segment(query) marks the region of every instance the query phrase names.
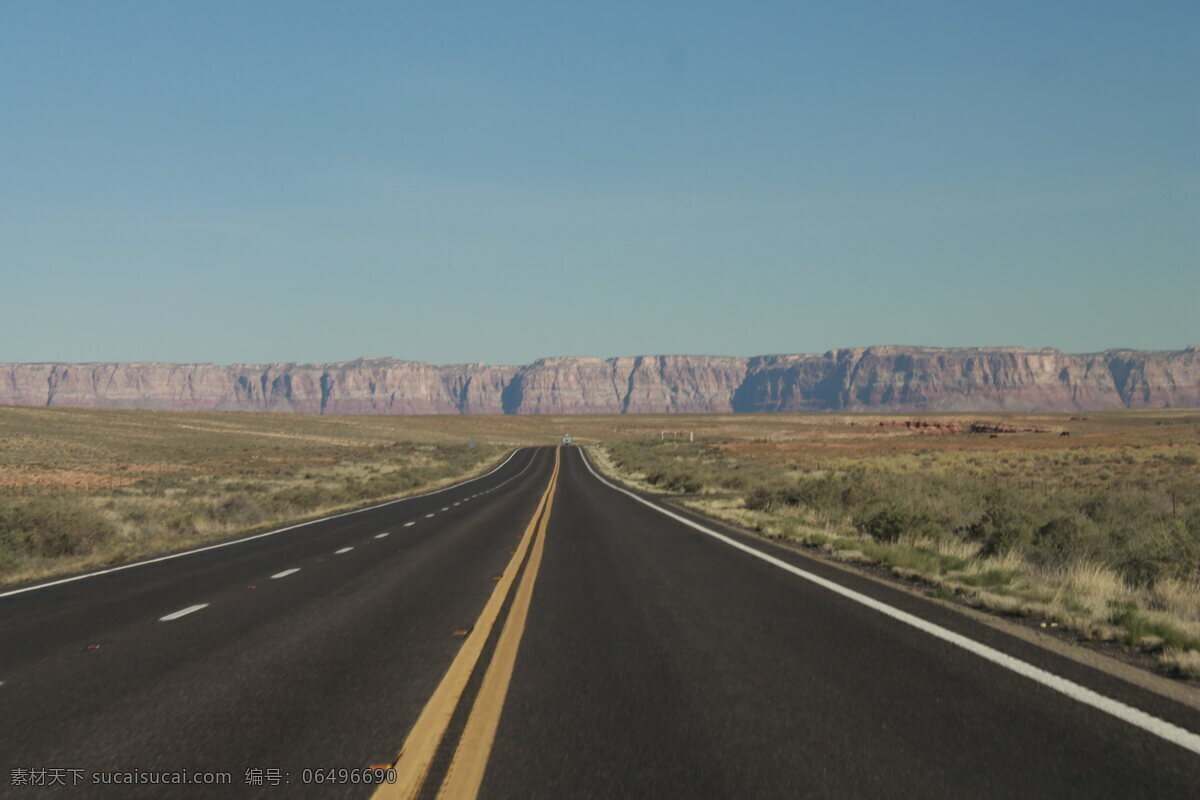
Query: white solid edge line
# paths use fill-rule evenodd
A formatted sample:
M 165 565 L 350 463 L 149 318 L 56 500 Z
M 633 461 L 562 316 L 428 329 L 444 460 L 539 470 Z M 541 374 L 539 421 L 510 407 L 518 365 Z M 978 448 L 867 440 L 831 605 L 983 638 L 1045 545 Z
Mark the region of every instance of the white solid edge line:
M 355 548 L 352 546 L 348 546 L 335 551 L 333 552 L 336 554 L 343 554 L 351 551 Z
M 16 595 L 41 589 L 182 557 L 238 544 L 326 521 L 356 514 L 441 493 L 486 478 L 504 467 L 522 448 L 516 448 L 507 458 L 488 473 L 443 488 L 366 507 L 315 519 L 231 541 L 215 544 L 132 563 L 108 568 L 84 574 L 60 579 L 0 593 L 0 598 Z
M 203 603 L 191 606 L 161 617 L 159 621 L 171 621 L 200 610 L 207 607 L 209 603 Z
M 288 576 L 300 571 L 301 568 L 291 568 L 286 570 L 282 571 L 271 576 L 270 575 L 271 579 L 280 579 Z
M 377 539 L 386 538 L 389 534 L 389 532 L 381 532 L 383 533 L 376 534 L 373 538 Z
M 664 515 L 746 553 L 845 597 L 961 648 L 1074 699 L 1200 755 L 1200 735 L 1092 690 L 964 636 L 812 573 L 758 550 L 661 507 L 628 490 L 613 484 L 597 473 L 581 449 L 582 459 L 593 476 L 603 483 Z

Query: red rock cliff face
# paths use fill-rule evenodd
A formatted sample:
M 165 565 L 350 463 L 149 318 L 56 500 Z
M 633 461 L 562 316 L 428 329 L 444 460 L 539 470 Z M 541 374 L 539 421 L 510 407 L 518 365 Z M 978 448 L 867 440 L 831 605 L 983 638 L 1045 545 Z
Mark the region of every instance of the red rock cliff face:
M 1152 387 L 1140 394 L 1123 388 L 1137 379 L 1117 379 L 1108 365 L 1114 355 L 1076 356 L 1053 350 L 1027 350 L 1015 348 L 951 349 L 900 347 L 871 347 L 831 351 L 821 356 L 775 356 L 752 359 L 748 377 L 735 404 L 740 410 L 793 411 L 845 410 L 850 411 L 991 411 L 1068 410 L 1195 405 L 1200 403 L 1200 351 L 1188 350 L 1178 353 L 1122 352 L 1120 363 L 1132 362 L 1151 375 L 1143 384 Z M 1141 375 L 1131 366 L 1125 372 Z
M 1200 347 L 1171 352 L 1116 350 L 1076 356 L 1053 350 L 1006 348 L 955 349 L 887 346 L 834 350 L 821 355 L 780 355 L 745 358 L 698 356 L 646 356 L 606 359 L 579 357 L 542 359 L 522 367 L 477 364 L 437 366 L 388 358 L 321 364 L 234 365 L 139 363 L 101 364 L 0 364 L 0 405 L 19 405 L 211 410 L 281 411 L 336 414 L 574 413 L 663 413 L 829 411 L 1069 411 L 1093 409 L 1200 406 Z
M 745 376 L 747 359 L 741 358 L 694 356 L 638 356 L 603 360 L 596 358 L 562 358 L 540 359 L 516 373 L 505 409 L 511 413 L 680 413 L 725 412 L 733 410 L 732 398 Z
M 705 413 L 733 411 L 733 396 L 746 377 L 747 358 L 676 356 L 659 356 L 613 360 L 618 365 L 628 361 L 628 390 L 624 398 L 622 411 L 629 413 Z

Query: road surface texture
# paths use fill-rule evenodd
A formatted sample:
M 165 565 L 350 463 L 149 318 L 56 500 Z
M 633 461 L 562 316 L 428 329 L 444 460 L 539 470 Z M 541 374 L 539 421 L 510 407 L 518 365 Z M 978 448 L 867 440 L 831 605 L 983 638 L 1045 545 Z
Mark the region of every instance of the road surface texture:
M 445 490 L 177 557 L 0 595 L 0 795 L 18 797 L 476 797 L 492 798 L 951 797 L 1200 797 L 1200 713 L 909 594 L 632 495 L 595 476 L 578 447 L 520 449 L 490 475 Z M 396 783 L 365 784 L 391 768 Z

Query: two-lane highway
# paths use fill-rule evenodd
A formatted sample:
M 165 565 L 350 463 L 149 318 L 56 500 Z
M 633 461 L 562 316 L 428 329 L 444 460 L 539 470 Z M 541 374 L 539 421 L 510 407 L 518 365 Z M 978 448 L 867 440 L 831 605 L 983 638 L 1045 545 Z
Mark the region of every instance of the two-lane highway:
M 0 789 L 15 796 L 38 791 L 12 785 L 12 769 L 229 771 L 230 786 L 83 786 L 85 796 L 142 797 L 302 796 L 369 797 L 378 787 L 347 783 L 304 783 L 305 769 L 395 766 L 398 782 L 378 788 L 377 797 L 1195 797 L 1200 783 L 1200 712 L 975 622 L 949 609 L 631 494 L 596 476 L 577 447 L 523 449 L 489 476 L 441 492 L 210 550 L 0 598 L 0 767 Z

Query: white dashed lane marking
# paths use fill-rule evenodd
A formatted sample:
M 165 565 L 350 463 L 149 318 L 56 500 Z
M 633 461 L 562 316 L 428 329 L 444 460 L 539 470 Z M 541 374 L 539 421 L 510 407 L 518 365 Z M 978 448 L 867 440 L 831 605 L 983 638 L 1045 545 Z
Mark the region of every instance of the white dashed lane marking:
M 416 524 L 414 523 L 416 522 L 409 521 L 411 522 L 406 522 L 403 527 L 410 527 Z
M 389 532 L 383 532 L 378 534 L 373 538 L 379 539 L 387 537 L 389 534 Z
M 343 554 L 351 551 L 354 549 L 351 545 L 350 547 L 345 547 L 341 549 L 335 551 L 335 554 Z
M 436 512 L 432 513 L 429 513 L 425 515 L 425 518 L 430 518 L 434 517 Z
M 271 579 L 280 579 L 288 576 L 300 571 L 300 568 L 292 568 L 282 571 L 271 576 Z
M 443 507 L 439 510 L 443 512 L 450 510 L 449 509 L 449 507 Z
M 172 621 L 205 608 L 210 604 L 204 603 L 191 606 L 161 617 L 159 621 Z
M 385 507 L 446 492 L 457 487 L 476 482 L 497 472 L 510 462 L 524 448 L 518 448 L 511 453 L 507 459 L 485 475 L 473 479 L 432 491 L 324 517 L 249 536 L 141 561 L 136 561 L 79 575 L 1 592 L 0 598 L 36 591 L 49 587 L 82 580 L 135 568 L 152 563 L 157 563 L 226 547 L 270 536 L 333 519 L 355 515 L 366 511 Z M 503 483 L 507 483 L 524 474 L 537 459 L 534 455 L 519 473 Z

